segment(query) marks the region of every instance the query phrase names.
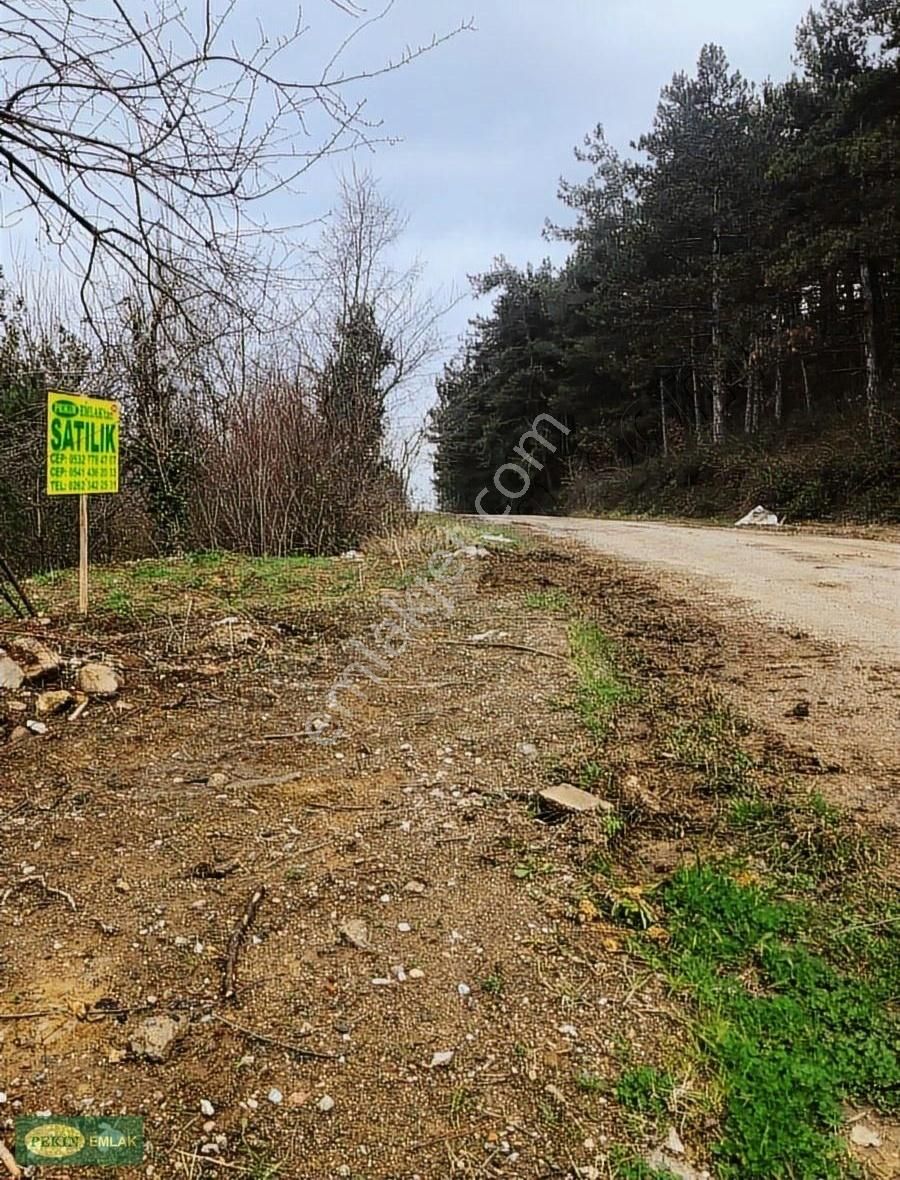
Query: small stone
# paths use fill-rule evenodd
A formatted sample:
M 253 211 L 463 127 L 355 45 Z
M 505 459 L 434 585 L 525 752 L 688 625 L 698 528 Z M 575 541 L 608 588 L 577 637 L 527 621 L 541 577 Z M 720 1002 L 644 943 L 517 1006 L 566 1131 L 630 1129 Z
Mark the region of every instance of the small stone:
M 32 736 L 30 734 L 30 730 L 24 726 L 15 726 L 9 736 L 9 743 L 15 743 Z
M 258 1109 L 259 1105 L 258 1101 L 254 1098 L 251 1097 L 246 1100 L 246 1104 L 249 1109 L 254 1110 Z
M 8 1096 L 7 1096 L 6 1092 L 0 1091 L 0 1105 L 6 1104 L 8 1100 Z
M 37 682 L 58 674 L 61 664 L 61 657 L 40 641 L 30 636 L 18 636 L 11 642 L 10 647 L 23 672 L 26 681 Z
M 877 1148 L 882 1146 L 882 1138 L 878 1132 L 863 1123 L 857 1123 L 853 1125 L 850 1136 L 851 1142 L 856 1146 L 867 1148 Z
M 404 892 L 414 894 L 420 895 L 425 893 L 427 887 L 424 881 L 414 879 L 408 882 L 404 887 Z
M 402 965 L 398 965 L 391 968 L 391 975 L 399 982 L 405 982 L 407 978 L 406 971 Z
M 66 690 L 48 690 L 39 694 L 36 700 L 36 710 L 39 715 L 47 716 L 62 713 L 74 703 L 74 698 L 71 693 Z
M 215 1128 L 215 1120 L 210 1119 L 203 1123 L 203 1131 L 207 1134 L 211 1134 Z
M 559 1027 L 560 1034 L 571 1039 L 577 1039 L 577 1030 L 572 1024 L 564 1024 Z
M 269 1102 L 274 1105 L 280 1105 L 283 1100 L 283 1094 L 278 1088 L 273 1088 L 268 1092 L 267 1097 Z
M 129 1045 L 133 1053 L 137 1056 L 153 1062 L 162 1062 L 166 1060 L 173 1046 L 187 1031 L 188 1021 L 186 1017 L 166 1015 L 154 1015 L 142 1021 L 130 1039 Z
M 675 1127 L 669 1127 L 667 1137 L 663 1146 L 665 1150 L 680 1156 L 685 1154 L 685 1147 Z
M 20 688 L 25 678 L 23 670 L 18 663 L 4 654 L 0 659 L 0 689 L 16 691 Z
M 323 1095 L 316 1104 L 318 1110 L 323 1113 L 327 1113 L 333 1110 L 335 1106 L 335 1102 L 334 1099 L 327 1095 Z
M 425 972 L 420 968 L 412 968 L 408 973 L 408 978 L 412 980 L 419 980 L 425 978 Z
M 200 1101 L 200 1112 L 207 1118 L 211 1118 L 215 1112 L 213 1104 L 207 1099 L 205 1098 Z
M 520 742 L 517 747 L 517 752 L 522 756 L 526 758 L 532 758 L 536 756 L 538 752 L 537 746 L 530 742 Z
M 669 1173 L 678 1180 L 703 1180 L 709 1174 L 700 1172 L 685 1162 L 680 1160 L 660 1149 L 655 1149 L 645 1157 L 646 1163 L 652 1168 Z
M 359 919 L 350 919 L 343 922 L 339 927 L 339 935 L 343 941 L 360 950 L 370 950 L 371 946 L 368 929 L 365 923 Z
M 207 778 L 207 785 L 214 788 L 220 788 L 228 785 L 229 780 L 227 775 L 221 772 L 215 772 Z
M 572 813 L 588 813 L 600 810 L 611 813 L 614 809 L 613 805 L 597 796 L 568 784 L 560 784 L 540 792 L 540 799 L 552 808 L 556 810 Z
M 110 666 L 100 663 L 87 663 L 80 668 L 76 677 L 76 685 L 78 690 L 91 697 L 106 698 L 111 698 L 116 696 L 122 686 L 121 680 Z
M 377 987 L 390 986 L 392 982 L 391 978 L 380 977 L 371 979 L 371 985 Z
M 444 1068 L 451 1064 L 455 1055 L 453 1051 L 436 1051 L 433 1055 L 428 1067 L 429 1069 Z
M 48 727 L 45 723 L 35 720 L 28 720 L 25 725 L 29 731 L 37 735 L 41 736 L 45 735 L 49 732 Z
M 301 1107 L 309 1100 L 309 1093 L 304 1091 L 296 1091 L 289 1095 L 287 1102 L 291 1107 Z
M 124 893 L 130 892 L 131 887 L 127 880 L 123 878 L 118 878 L 115 883 L 115 888 L 117 892 Z
M 461 997 L 468 997 L 471 993 L 471 988 L 466 983 L 462 982 L 457 985 L 457 989 L 458 993 Z
M 412 929 L 411 925 L 407 922 L 399 922 L 397 928 L 400 933 L 410 933 Z

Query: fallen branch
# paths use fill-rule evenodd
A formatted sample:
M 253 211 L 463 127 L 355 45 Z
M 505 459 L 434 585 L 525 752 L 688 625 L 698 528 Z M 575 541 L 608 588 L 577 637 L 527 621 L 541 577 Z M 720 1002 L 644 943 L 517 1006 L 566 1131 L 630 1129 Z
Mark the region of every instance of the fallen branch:
M 236 974 L 237 958 L 246 932 L 253 920 L 265 894 L 266 890 L 264 885 L 260 885 L 252 893 L 238 923 L 229 940 L 224 970 L 222 994 L 225 1001 L 233 1001 L 236 997 Z
M 564 654 L 534 647 L 527 645 L 495 641 L 489 642 L 444 640 L 444 645 L 511 650 L 540 656 L 552 659 L 563 660 L 569 658 Z
M 295 781 L 303 777 L 304 771 L 294 771 L 282 775 L 249 779 L 235 779 L 228 783 L 229 787 L 248 789 L 284 785 Z
M 337 1054 L 315 1051 L 298 1045 L 239 1025 L 218 1013 L 212 1012 L 213 1018 L 239 1033 L 251 1039 L 280 1048 L 309 1059 L 328 1060 L 337 1060 Z
M 311 735 L 305 731 L 298 731 L 275 733 L 265 734 L 258 740 L 263 742 L 292 740 L 302 738 L 308 739 Z
M 66 900 L 72 911 L 77 913 L 77 907 L 71 895 L 65 890 L 49 886 L 43 876 L 34 875 L 21 878 L 15 882 L 13 888 L 23 887 L 33 884 L 40 885 L 46 894 L 61 897 Z M 8 889 L 5 893 L 0 904 L 4 904 L 12 889 Z
M 10 1175 L 17 1180 L 23 1176 L 22 1170 L 17 1163 L 13 1155 L 8 1149 L 0 1137 L 0 1160 L 6 1168 Z
M 352 812 L 377 810 L 384 805 L 380 804 L 363 805 L 349 804 L 333 804 L 325 802 L 315 801 L 304 801 L 300 806 L 311 809 L 318 809 L 332 811 L 343 811 Z M 391 804 L 385 805 L 390 809 L 395 809 L 397 805 Z

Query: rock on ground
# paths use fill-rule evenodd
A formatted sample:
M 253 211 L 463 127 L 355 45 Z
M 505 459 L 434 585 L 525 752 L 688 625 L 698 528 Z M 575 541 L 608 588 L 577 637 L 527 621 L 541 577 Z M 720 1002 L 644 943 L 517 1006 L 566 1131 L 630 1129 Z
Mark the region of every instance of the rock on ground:
M 129 1045 L 134 1054 L 149 1061 L 159 1063 L 166 1060 L 175 1044 L 186 1033 L 188 1021 L 186 1017 L 174 1015 L 162 1014 L 152 1016 L 142 1021 L 130 1038 Z
M 24 673 L 19 664 L 8 656 L 4 655 L 0 657 L 0 689 L 15 691 L 20 688 L 24 680 Z
M 58 674 L 61 666 L 61 659 L 58 653 L 54 652 L 39 640 L 31 636 L 17 636 L 10 645 L 12 654 L 22 667 L 25 680 L 32 682 L 37 682 Z
M 597 796 L 568 784 L 560 784 L 541 791 L 540 796 L 541 801 L 555 810 L 572 813 L 586 813 L 602 810 L 610 813 L 613 809 L 613 805 Z
M 77 688 L 88 696 L 104 698 L 114 697 L 119 692 L 121 685 L 120 679 L 113 669 L 105 664 L 92 662 L 84 665 L 78 672 L 76 679 Z
M 36 710 L 39 715 L 51 715 L 63 712 L 74 703 L 74 698 L 71 693 L 66 690 L 48 690 L 39 694 L 36 701 Z

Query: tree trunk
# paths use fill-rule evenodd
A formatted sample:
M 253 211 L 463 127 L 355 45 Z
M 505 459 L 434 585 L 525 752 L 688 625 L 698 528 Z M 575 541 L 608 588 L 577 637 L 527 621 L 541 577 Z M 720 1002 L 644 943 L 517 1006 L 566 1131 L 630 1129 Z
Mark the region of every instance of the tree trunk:
M 804 391 L 805 408 L 807 417 L 812 417 L 812 407 L 810 387 L 807 363 L 805 358 L 800 358 L 801 369 Z
M 875 293 L 871 265 L 868 259 L 863 257 L 860 262 L 860 279 L 863 308 L 863 328 L 862 339 L 866 377 L 865 398 L 866 412 L 870 434 L 874 434 L 877 414 L 880 402 L 878 345 L 877 340 Z
M 712 324 L 712 440 L 715 445 L 719 445 L 724 441 L 725 431 L 725 379 L 721 341 L 721 286 L 720 269 L 721 241 L 720 206 L 720 189 L 716 188 L 714 197 L 712 294 L 711 298 Z
M 695 437 L 699 442 L 701 431 L 701 417 L 698 374 L 696 362 L 695 341 L 694 325 L 692 316 L 690 355 L 692 385 Z
M 663 375 L 660 375 L 659 380 L 660 414 L 662 445 L 662 453 L 664 457 L 668 457 L 669 452 L 668 445 L 668 434 L 666 410 L 666 401 L 665 380 Z
M 783 381 L 782 358 L 782 339 L 783 327 L 781 311 L 779 307 L 776 319 L 774 400 L 774 417 L 776 424 L 781 424 L 783 416 Z
M 755 341 L 748 355 L 746 377 L 746 393 L 744 423 L 744 433 L 749 436 L 753 432 L 755 385 L 754 356 Z

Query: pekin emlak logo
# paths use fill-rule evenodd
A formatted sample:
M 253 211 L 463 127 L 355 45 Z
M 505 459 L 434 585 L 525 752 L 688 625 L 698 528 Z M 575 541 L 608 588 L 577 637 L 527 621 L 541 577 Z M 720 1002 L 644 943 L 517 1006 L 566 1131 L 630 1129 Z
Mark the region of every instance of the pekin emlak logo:
M 15 1160 L 23 1166 L 92 1166 L 127 1167 L 139 1164 L 144 1160 L 143 1119 L 131 1116 L 81 1117 L 44 1115 L 20 1117 L 15 1120 Z

